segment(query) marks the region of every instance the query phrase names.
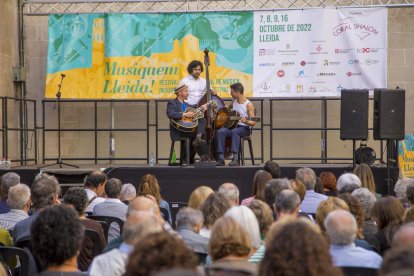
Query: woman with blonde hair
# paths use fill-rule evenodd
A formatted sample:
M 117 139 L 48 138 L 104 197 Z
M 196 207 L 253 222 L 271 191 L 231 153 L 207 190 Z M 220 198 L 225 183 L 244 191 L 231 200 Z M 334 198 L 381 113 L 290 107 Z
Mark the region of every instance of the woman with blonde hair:
M 141 179 L 140 184 L 137 191 L 137 196 L 147 196 L 149 195 L 154 197 L 157 203 L 160 207 L 161 208 L 167 210 L 168 214 L 168 221 L 172 226 L 172 220 L 170 208 L 168 202 L 162 199 L 160 188 L 157 178 L 154 175 L 150 174 L 145 174 Z
M 358 176 L 361 181 L 361 185 L 363 188 L 367 188 L 369 190 L 375 195 L 376 195 L 376 188 L 374 179 L 373 174 L 371 169 L 368 165 L 364 164 L 360 164 L 355 168 L 353 173 Z
M 214 193 L 214 192 L 210 187 L 206 186 L 199 186 L 192 192 L 188 201 L 188 207 L 199 210 L 201 207 L 201 206 L 207 197 L 212 193 Z

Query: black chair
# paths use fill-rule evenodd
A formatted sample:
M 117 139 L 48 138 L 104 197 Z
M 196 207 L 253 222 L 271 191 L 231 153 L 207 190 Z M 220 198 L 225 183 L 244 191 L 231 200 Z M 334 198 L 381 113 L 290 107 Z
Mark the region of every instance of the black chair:
M 161 215 L 166 222 L 169 222 L 170 218 L 168 211 L 166 208 L 160 207 L 159 210 L 160 208 Z
M 33 255 L 33 248 L 32 246 L 30 237 L 28 237 L 20 240 L 16 242 L 15 246 L 22 249 L 27 253 L 29 257 L 29 262 L 28 260 L 29 266 L 29 273 L 30 275 L 35 274 L 44 270 L 45 268 L 42 267 L 39 260 Z
M 175 142 L 180 141 L 180 143 L 182 146 L 181 142 L 184 142 L 185 146 L 186 158 L 186 164 L 187 166 L 190 165 L 190 145 L 191 141 L 189 137 L 181 137 L 177 140 L 173 140 L 171 141 L 171 145 L 169 157 L 168 166 L 170 166 L 175 165 L 171 163 L 171 159 L 173 154 L 175 143 Z M 180 158 L 180 165 L 182 165 L 181 155 Z
M 342 270 L 345 276 L 377 276 L 378 274 L 378 269 L 361 267 L 340 267 Z
M 252 142 L 252 127 L 250 127 L 250 133 L 248 136 L 244 136 L 240 138 L 239 158 L 241 165 L 243 165 L 245 164 L 245 162 L 244 145 L 247 140 L 249 148 L 249 149 L 252 165 L 255 165 L 254 158 Z
M 110 225 L 113 223 L 117 223 L 119 226 L 120 231 L 120 235 L 122 235 L 124 221 L 119 218 L 115 217 L 105 216 L 88 216 L 89 219 L 92 219 L 97 221 L 100 222 L 103 228 L 106 240 L 108 243 L 108 236 Z
M 20 267 L 16 268 L 10 268 L 12 273 L 12 275 L 27 276 L 29 275 L 29 256 L 27 252 L 20 248 L 0 246 L 0 254 L 2 258 L 7 264 L 11 262 L 13 258 L 18 257 L 20 262 Z
M 183 202 L 169 202 L 170 209 L 171 211 L 172 222 L 172 226 L 175 230 L 176 226 L 176 216 L 180 208 L 181 209 L 183 207 L 187 207 L 188 205 L 187 203 Z

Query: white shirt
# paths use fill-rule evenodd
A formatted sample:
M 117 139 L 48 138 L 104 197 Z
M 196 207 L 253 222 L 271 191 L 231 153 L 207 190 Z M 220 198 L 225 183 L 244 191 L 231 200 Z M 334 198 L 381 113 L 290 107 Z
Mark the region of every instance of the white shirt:
M 235 99 L 232 104 L 232 109 L 240 114 L 240 117 L 249 118 L 249 115 L 247 111 L 247 104 L 250 102 L 247 98 L 243 104 L 238 103 L 237 99 L 236 101 Z M 240 120 L 238 124 L 238 125 L 247 126 L 247 124 L 243 123 Z
M 105 201 L 105 198 L 101 197 L 97 197 L 97 194 L 93 191 L 87 188 L 85 188 L 86 194 L 87 192 L 88 202 L 93 198 L 96 197 L 91 203 L 90 202 L 86 209 L 86 212 L 91 213 L 93 212 L 93 209 L 96 204 L 101 203 Z
M 332 257 L 334 265 L 337 266 L 362 267 L 379 269 L 382 264 L 382 257 L 376 253 L 357 246 L 353 243 L 349 245 L 330 245 L 330 253 Z
M 89 275 L 94 276 L 94 275 L 98 276 L 107 275 L 115 276 L 119 275 L 120 276 L 124 274 L 126 269 L 126 265 L 127 259 L 134 247 L 126 243 L 122 243 L 119 249 L 114 249 L 108 252 L 95 257 L 89 269 Z
M 188 86 L 188 97 L 186 101 L 189 105 L 194 105 L 198 104 L 198 103 L 205 93 L 206 91 L 206 80 L 200 77 L 196 79 L 191 75 L 189 75 L 181 80 L 179 84 L 184 84 Z

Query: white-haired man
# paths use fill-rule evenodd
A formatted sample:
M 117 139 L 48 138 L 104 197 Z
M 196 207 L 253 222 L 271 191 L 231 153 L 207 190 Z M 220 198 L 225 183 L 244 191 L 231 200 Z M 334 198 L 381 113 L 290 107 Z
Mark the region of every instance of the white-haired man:
M 316 183 L 316 175 L 314 171 L 310 168 L 301 168 L 296 171 L 296 179 L 301 181 L 305 185 L 306 191 L 304 199 L 301 204 L 301 211 L 310 214 L 315 214 L 318 206 L 320 202 L 327 199 L 327 196 L 317 193 L 314 190 Z
M 30 189 L 27 185 L 23 184 L 18 184 L 11 187 L 8 191 L 8 196 L 7 201 L 9 208 L 10 206 L 10 211 L 6 213 L 0 215 L 0 226 L 10 231 L 15 225 L 15 224 L 22 220 L 27 218 L 31 203 L 30 196 L 31 196 Z
M 231 183 L 224 183 L 219 187 L 218 191 L 221 195 L 222 194 L 231 202 L 232 206 L 238 206 L 239 204 L 239 190 L 237 186 L 235 184 Z
M 361 182 L 359 178 L 355 174 L 351 173 L 344 173 L 338 178 L 337 185 L 338 192 L 339 194 L 350 193 L 359 188 L 361 188 Z
M 329 213 L 324 222 L 325 229 L 330 241 L 330 253 L 332 257 L 334 265 L 340 267 L 362 267 L 378 269 L 381 267 L 382 261 L 382 257 L 376 253 L 356 246 L 354 242 L 356 237 L 357 230 L 358 230 L 356 221 L 354 217 L 350 212 L 342 210 L 337 210 Z

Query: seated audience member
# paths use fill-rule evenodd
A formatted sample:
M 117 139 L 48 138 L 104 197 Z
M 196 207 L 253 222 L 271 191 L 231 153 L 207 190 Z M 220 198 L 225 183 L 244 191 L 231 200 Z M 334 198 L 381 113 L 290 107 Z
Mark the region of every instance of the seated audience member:
M 259 200 L 254 199 L 248 206 L 253 212 L 255 215 L 259 224 L 260 233 L 262 242 L 265 238 L 266 234 L 270 227 L 273 222 L 273 215 L 272 211 L 268 205 L 264 202 L 260 200 Z
M 209 271 L 209 275 L 215 275 L 213 271 L 225 271 L 229 273 L 229 275 L 257 275 L 257 268 L 256 264 L 248 262 L 250 256 L 253 249 L 252 246 L 252 242 L 249 234 L 244 227 L 242 227 L 233 217 L 224 217 L 219 219 L 213 228 L 209 245 L 209 254 L 214 262 L 207 266 L 205 270 Z
M 13 186 L 9 189 L 7 202 L 9 207 L 10 207 L 10 211 L 6 213 L 0 214 L 0 226 L 8 230 L 12 230 L 16 223 L 24 219 L 28 218 L 28 212 L 30 209 L 31 202 L 30 199 L 30 189 L 27 185 L 23 184 L 18 184 Z
M 44 173 L 37 176 L 36 177 L 31 187 L 31 199 L 32 205 L 34 210 L 32 215 L 27 218 L 22 220 L 15 225 L 12 232 L 14 244 L 24 239 L 30 238 L 30 229 L 33 223 L 44 208 L 60 203 L 59 201 L 60 187 L 58 182 L 56 178 Z
M 395 193 L 397 198 L 401 201 L 404 207 L 409 207 L 410 203 L 407 198 L 407 188 L 409 184 L 414 184 L 414 179 L 410 178 L 402 178 L 404 179 L 399 179 L 395 185 L 394 190 Z
M 249 260 L 251 262 L 259 263 L 262 260 L 265 250 L 264 244 L 261 239 L 259 224 L 253 211 L 247 207 L 242 205 L 243 206 L 232 207 L 225 213 L 224 217 L 232 217 L 235 221 L 239 223 L 241 227 L 245 229 L 249 235 L 252 243 L 252 254 L 253 254 Z
M 115 217 L 125 221 L 127 212 L 128 206 L 123 203 L 120 199 L 120 193 L 122 188 L 122 184 L 120 180 L 115 178 L 110 178 L 107 182 L 105 186 L 105 193 L 107 197 L 104 202 L 95 205 L 93 212 L 93 216 L 102 216 Z M 112 223 L 109 228 L 108 241 L 110 241 L 120 236 L 120 229 L 118 224 Z
M 407 199 L 410 206 L 414 204 L 414 183 L 410 183 L 407 185 L 407 189 L 406 191 L 407 195 Z
M 209 239 L 201 236 L 199 233 L 203 223 L 203 216 L 201 211 L 187 207 L 184 207 L 179 210 L 176 217 L 176 230 L 178 234 L 183 240 L 190 249 L 197 253 L 208 254 L 208 245 Z
M 355 189 L 361 188 L 361 182 L 360 180 L 355 174 L 351 173 L 344 173 L 339 177 L 337 182 L 338 194 L 348 193 L 352 193 Z
M 127 260 L 132 251 L 135 244 L 142 238 L 152 233 L 160 233 L 163 229 L 156 216 L 148 211 L 134 211 L 129 214 L 128 218 L 125 224 L 122 236 L 123 238 L 123 242 L 120 247 L 95 257 L 92 263 L 89 271 L 89 275 L 94 276 L 108 275 L 115 276 L 122 276 L 125 272 Z
M 145 236 L 137 241 L 132 252 L 129 257 L 127 263 L 125 276 L 142 276 L 153 275 L 161 271 L 172 269 L 187 269 L 195 271 L 198 264 L 198 259 L 194 253 L 189 249 L 181 239 L 177 237 L 164 232 L 159 233 L 153 233 Z
M 44 209 L 33 223 L 31 229 L 31 238 L 34 254 L 46 270 L 39 274 L 40 276 L 77 275 L 86 275 L 78 271 L 77 257 L 81 248 L 84 237 L 84 228 L 74 209 L 64 204 L 58 205 Z
M 316 181 L 314 190 L 315 192 L 320 194 L 325 195 L 325 193 L 324 189 L 323 184 L 319 177 L 316 177 Z
M 378 197 L 382 197 L 381 196 L 380 194 L 376 194 L 376 188 L 374 179 L 372 171 L 369 165 L 365 164 L 360 164 L 354 169 L 353 173 L 360 179 L 362 188 L 367 188 L 370 192 Z
M 229 200 L 233 207 L 234 206 L 238 206 L 239 204 L 239 190 L 237 186 L 235 184 L 231 183 L 224 183 L 219 187 L 218 192 L 222 194 Z
M 306 188 L 302 181 L 295 179 L 289 181 L 290 183 L 290 185 L 294 191 L 298 194 L 300 198 L 300 202 L 302 203 L 305 197 L 306 192 Z
M 241 205 L 249 205 L 252 200 L 255 199 L 263 200 L 264 202 L 265 198 L 264 193 L 265 185 L 268 181 L 272 179 L 272 178 L 271 174 L 267 172 L 262 170 L 258 170 L 255 174 L 254 176 L 253 183 L 253 196 L 250 197 L 242 200 Z
M 154 175 L 150 174 L 145 174 L 141 179 L 140 184 L 138 188 L 137 195 L 144 196 L 149 195 L 153 196 L 156 200 L 156 201 L 160 208 L 167 210 L 168 214 L 168 218 L 163 217 L 167 221 L 172 225 L 172 218 L 170 208 L 168 202 L 162 199 L 161 193 L 161 190 L 157 179 Z
M 265 197 L 265 201 L 271 209 L 273 212 L 273 206 L 275 199 L 276 195 L 282 191 L 288 189 L 293 189 L 292 188 L 288 179 L 284 178 L 285 179 L 273 179 L 268 181 L 265 185 L 264 195 Z
M 84 181 L 85 191 L 87 192 L 88 200 L 88 205 L 86 211 L 88 213 L 92 213 L 95 205 L 101 203 L 105 201 L 105 185 L 107 181 L 107 177 L 106 174 L 98 170 L 97 171 L 93 171 L 88 174 L 85 178 Z
M 203 222 L 203 226 L 200 231 L 200 235 L 209 239 L 211 234 L 211 229 L 216 221 L 223 216 L 226 211 L 232 207 L 230 202 L 224 195 L 217 193 L 213 193 L 208 196 L 204 202 L 201 207 L 201 211 L 203 215 L 204 220 Z
M 210 187 L 206 186 L 199 186 L 193 191 L 192 192 L 189 198 L 188 203 L 188 207 L 191 208 L 200 210 L 201 206 L 207 197 L 214 192 Z
M 354 243 L 358 229 L 356 220 L 350 212 L 342 210 L 335 210 L 328 214 L 324 223 L 325 229 L 330 241 L 330 252 L 335 266 L 344 267 L 362 267 L 379 269 L 383 259 L 376 253 L 356 246 Z
M 410 247 L 396 247 L 398 248 L 393 248 L 388 251 L 385 255 L 381 269 L 379 275 L 382 276 L 407 276 L 414 275 L 414 249 Z
M 281 174 L 281 170 L 279 165 L 276 162 L 272 161 L 267 161 L 264 165 L 263 170 L 271 174 L 273 179 L 277 179 L 280 178 Z
M 329 253 L 329 249 L 327 241 L 315 224 L 306 219 L 299 219 L 292 222 L 288 222 L 280 227 L 272 227 L 268 233 L 270 240 L 266 239 L 266 252 L 264 258 L 261 263 L 258 275 L 267 276 L 274 276 L 278 275 L 282 276 L 289 275 L 324 276 L 341 275 L 341 271 L 332 265 L 332 259 Z M 273 233 L 274 230 L 278 233 Z
M 85 211 L 88 203 L 88 198 L 85 189 L 78 187 L 71 187 L 65 194 L 63 199 L 65 204 L 72 205 L 77 212 L 80 219 L 83 225 L 86 229 L 92 230 L 98 233 L 100 240 L 100 245 L 102 249 L 105 248 L 106 244 L 105 234 L 101 225 L 98 221 L 87 219 L 85 215 Z M 89 236 L 85 236 L 80 253 L 78 259 L 78 266 L 81 271 L 87 271 L 93 258 L 94 242 Z
M 126 183 L 122 185 L 121 195 L 120 200 L 127 205 L 129 204 L 129 202 L 133 200 L 136 196 L 136 191 L 135 186 L 129 183 Z
M 296 179 L 301 181 L 305 185 L 306 189 L 305 196 L 301 204 L 301 211 L 310 214 L 315 214 L 319 203 L 327 198 L 325 195 L 319 194 L 314 191 L 315 186 L 316 182 L 316 177 L 315 173 L 312 169 L 308 168 L 301 168 L 296 171 Z
M 410 222 L 410 223 L 403 224 L 399 229 L 394 235 L 392 242 L 392 248 L 399 247 L 409 247 L 414 249 L 414 222 Z
M 296 218 L 299 214 L 300 208 L 300 199 L 297 193 L 291 190 L 284 190 L 277 194 L 274 203 L 274 209 L 277 219 L 280 219 L 286 216 L 291 216 Z
M 20 183 L 20 176 L 16 173 L 12 172 L 8 172 L 1 176 L 0 183 L 0 198 L 1 196 L 0 205 L 0 214 L 6 213 L 10 211 L 10 207 L 7 203 L 8 192 L 11 187 Z
M 316 221 L 320 228 L 323 234 L 324 233 L 325 233 L 324 221 L 330 212 L 334 211 L 335 210 L 342 210 L 349 211 L 349 208 L 345 201 L 337 197 L 328 197 L 328 199 L 321 202 L 319 206 L 318 207 L 315 217 Z
M 377 226 L 372 216 L 372 209 L 376 201 L 375 195 L 370 192 L 367 188 L 360 188 L 352 191 L 352 196 L 356 197 L 362 205 L 364 210 L 365 218 L 363 226 L 363 235 L 365 240 L 379 253 L 379 245 L 377 239 L 374 237 L 378 230 Z
M 414 222 L 414 207 L 408 207 L 410 208 L 406 208 L 404 212 L 403 219 L 403 223 L 405 223 Z
M 395 233 L 398 229 L 402 222 L 403 215 L 404 213 L 404 209 L 400 201 L 396 198 L 391 196 L 387 196 L 379 199 L 375 203 L 372 211 L 372 215 L 378 226 L 378 231 L 375 236 L 379 244 L 380 254 L 383 255 L 385 251 L 389 248 Z
M 360 203 L 358 199 L 350 194 L 346 193 L 347 194 L 342 194 L 338 197 L 345 201 L 349 208 L 349 212 L 353 215 L 356 220 L 357 224 L 357 228 L 356 239 L 360 240 L 364 239 L 363 230 L 363 229 L 365 218 L 364 210 L 361 203 Z
M 337 181 L 336 176 L 331 172 L 327 171 L 325 172 L 321 172 L 319 176 L 324 188 L 325 195 L 330 196 L 337 196 Z

